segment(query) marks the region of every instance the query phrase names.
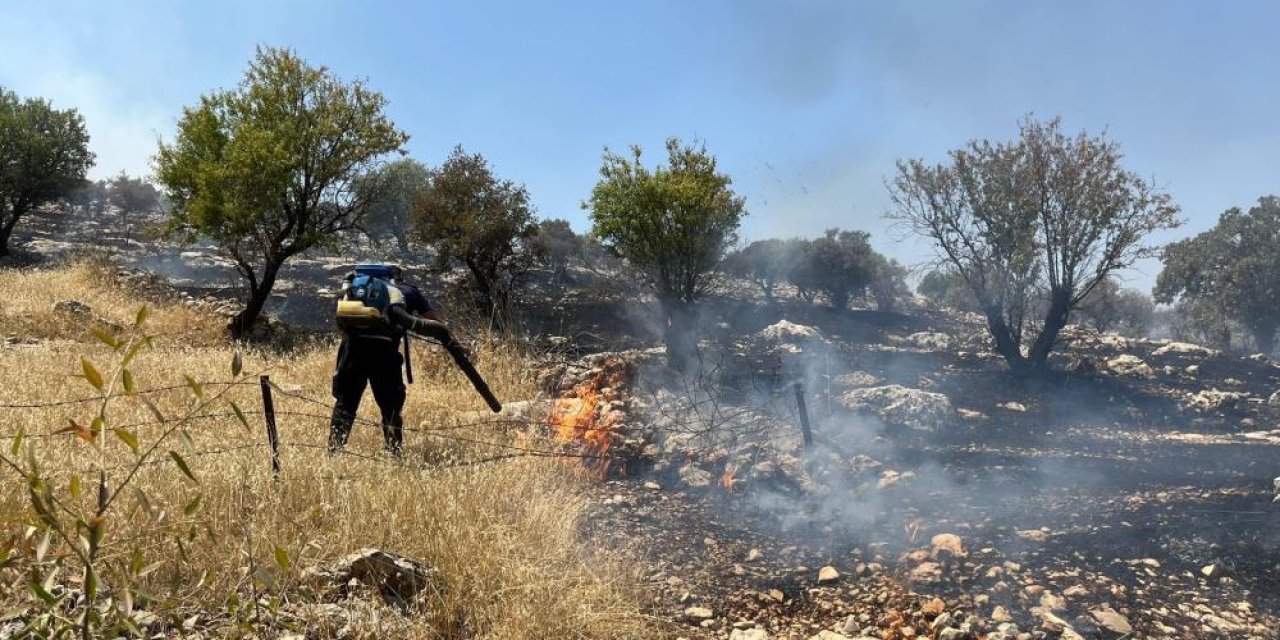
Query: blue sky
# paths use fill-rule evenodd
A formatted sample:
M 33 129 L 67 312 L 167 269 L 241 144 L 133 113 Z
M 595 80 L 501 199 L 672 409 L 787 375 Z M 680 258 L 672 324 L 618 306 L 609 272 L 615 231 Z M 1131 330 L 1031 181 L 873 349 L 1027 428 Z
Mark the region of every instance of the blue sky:
M 146 174 L 157 136 L 170 136 L 180 109 L 203 93 L 235 84 L 257 44 L 289 47 L 346 78 L 361 77 L 389 97 L 391 116 L 412 136 L 408 150 L 427 164 L 439 163 L 456 143 L 486 155 L 501 175 L 527 184 L 541 217 L 567 217 L 580 232 L 589 226 L 579 205 L 595 182 L 603 148 L 642 144 L 656 163 L 665 137 L 702 138 L 749 203 L 743 238 L 816 234 L 832 226 L 870 230 L 879 249 L 913 264 L 929 254 L 920 242 L 897 241 L 883 218 L 887 200 L 883 183 L 899 157 L 935 159 L 972 138 L 1011 138 L 1020 116 L 1062 116 L 1068 130 L 1106 131 L 1124 145 L 1127 167 L 1155 179 L 1183 208 L 1187 225 L 1163 239 L 1202 231 L 1228 206 L 1246 206 L 1263 194 L 1280 192 L 1280 38 L 1280 2 L 1067 2 L 779 0 L 460 2 L 79 2 L 0 0 L 0 83 L 24 95 L 41 95 L 84 112 L 99 157 L 98 178 L 123 170 Z M 1149 264 L 1127 276 L 1135 286 L 1148 286 L 1159 265 Z

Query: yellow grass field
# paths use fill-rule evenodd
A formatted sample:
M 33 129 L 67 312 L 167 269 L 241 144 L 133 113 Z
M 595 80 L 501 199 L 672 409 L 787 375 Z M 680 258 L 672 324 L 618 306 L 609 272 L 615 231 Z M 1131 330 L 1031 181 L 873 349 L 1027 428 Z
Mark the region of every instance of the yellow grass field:
M 32 460 L 44 485 L 63 506 L 54 515 L 74 535 L 74 513 L 94 511 L 101 477 L 112 497 L 96 565 L 112 608 L 122 609 L 124 587 L 154 597 L 147 610 L 176 624 L 198 614 L 207 636 L 244 634 L 267 638 L 295 632 L 309 638 L 649 638 L 663 635 L 642 613 L 634 574 L 606 550 L 585 550 L 578 533 L 587 505 L 572 466 L 559 459 L 532 456 L 475 464 L 478 459 L 547 449 L 534 428 L 478 418 L 486 407 L 440 349 L 416 342 L 415 383 L 409 387 L 405 460 L 402 464 L 382 453 L 376 406 L 367 395 L 347 455 L 333 457 L 325 453 L 334 345 L 319 345 L 285 354 L 242 348 L 243 373 L 233 377 L 232 363 L 238 350 L 222 336 L 220 321 L 178 305 L 153 306 L 139 333 L 131 328 L 142 303 L 109 284 L 96 266 L 79 265 L 40 271 L 0 270 L 0 336 L 17 338 L 0 350 L 0 444 L 7 459 L 29 473 Z M 439 570 L 444 586 L 407 617 L 380 604 L 348 603 L 340 625 L 330 616 L 307 619 L 307 590 L 301 588 L 301 570 L 366 547 L 381 548 L 424 561 Z M 42 576 L 62 564 L 55 583 L 78 588 L 83 568 L 70 545 L 55 535 L 41 556 L 42 525 L 27 490 L 30 481 L 9 465 L 0 470 L 0 545 L 12 538 L 16 560 L 0 574 L 0 609 L 40 608 L 27 585 L 30 568 L 38 564 Z M 473 350 L 476 365 L 502 400 L 526 399 L 535 393 L 529 360 L 508 345 L 479 343 Z M 275 384 L 283 473 L 273 481 L 257 375 L 268 373 Z M 127 394 L 119 363 L 141 333 L 156 336 L 128 365 L 135 394 Z M 51 311 L 62 300 L 78 300 L 92 307 L 91 316 Z M 86 326 L 103 325 L 123 345 L 113 350 Z M 101 393 L 83 374 L 82 356 L 103 378 Z M 186 478 L 170 451 L 187 464 L 196 481 Z M 200 382 L 200 396 L 186 384 L 184 375 Z M 100 411 L 107 427 L 91 435 Z M 248 427 L 235 416 L 232 401 L 244 412 Z M 68 401 L 110 394 L 110 400 Z M 152 400 L 164 423 L 141 399 Z M 253 612 L 253 593 L 262 604 Z

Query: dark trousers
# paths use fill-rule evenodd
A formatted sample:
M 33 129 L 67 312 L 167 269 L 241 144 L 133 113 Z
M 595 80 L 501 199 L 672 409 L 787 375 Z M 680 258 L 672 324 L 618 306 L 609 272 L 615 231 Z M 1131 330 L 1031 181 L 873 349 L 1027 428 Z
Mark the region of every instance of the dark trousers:
M 329 448 L 332 453 L 346 446 L 366 385 L 372 387 L 373 396 L 382 414 L 382 427 L 386 449 L 399 455 L 402 445 L 402 410 L 405 402 L 406 392 L 401 373 L 403 358 L 398 351 L 398 341 L 363 338 L 344 339 L 339 348 L 336 369 L 332 385 L 332 393 L 336 400 L 331 420 Z

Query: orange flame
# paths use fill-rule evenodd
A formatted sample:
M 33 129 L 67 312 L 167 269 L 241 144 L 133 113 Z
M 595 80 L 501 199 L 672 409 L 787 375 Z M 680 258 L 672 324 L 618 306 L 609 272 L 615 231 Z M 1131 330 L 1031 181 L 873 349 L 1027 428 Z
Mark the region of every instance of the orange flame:
M 547 416 L 547 423 L 553 427 L 557 443 L 579 445 L 583 456 L 583 466 L 599 477 L 605 477 L 610 469 L 607 455 L 612 444 L 615 430 L 624 419 L 624 414 L 612 404 L 618 400 L 618 389 L 627 376 L 626 366 L 621 363 L 606 361 L 601 370 L 555 400 Z
M 736 472 L 736 465 L 731 462 L 726 465 L 725 470 L 720 480 L 720 484 L 730 493 L 734 492 L 736 481 L 734 476 Z

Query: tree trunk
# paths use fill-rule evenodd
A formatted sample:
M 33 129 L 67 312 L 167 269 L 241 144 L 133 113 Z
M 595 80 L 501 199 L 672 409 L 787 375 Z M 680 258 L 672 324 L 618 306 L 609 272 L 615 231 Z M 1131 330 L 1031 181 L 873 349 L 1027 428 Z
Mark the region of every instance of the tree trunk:
M 12 232 L 19 216 L 15 215 L 10 219 L 0 223 L 0 257 L 5 257 L 11 255 L 9 244 L 12 236 Z
M 1275 345 L 1276 329 L 1276 325 L 1267 325 L 1269 326 L 1255 327 L 1253 330 L 1253 335 L 1258 351 L 1269 356 L 1274 352 Z
M 987 308 L 985 313 L 987 321 L 988 329 L 995 341 L 996 352 L 1000 354 L 1015 372 L 1024 372 L 1028 367 L 1027 359 L 1022 355 L 1019 342 L 1014 337 L 1003 317 L 1002 310 L 997 307 Z
M 271 294 L 283 260 L 276 258 L 269 258 L 264 270 L 262 277 L 255 286 L 251 284 L 250 297 L 244 309 L 234 317 L 230 325 L 231 338 L 239 340 L 250 335 L 254 324 L 261 314 L 266 302 Z
M 692 370 L 697 360 L 697 334 L 696 317 L 692 305 L 672 296 L 664 296 L 659 298 L 666 322 L 663 333 L 668 366 L 677 371 L 684 373 Z
M 1036 370 L 1043 371 L 1047 366 L 1047 359 L 1061 330 L 1066 326 L 1069 317 L 1070 307 L 1070 293 L 1065 291 L 1054 291 L 1051 295 L 1050 306 L 1046 314 L 1041 332 L 1032 346 L 1028 359 L 1031 366 Z

